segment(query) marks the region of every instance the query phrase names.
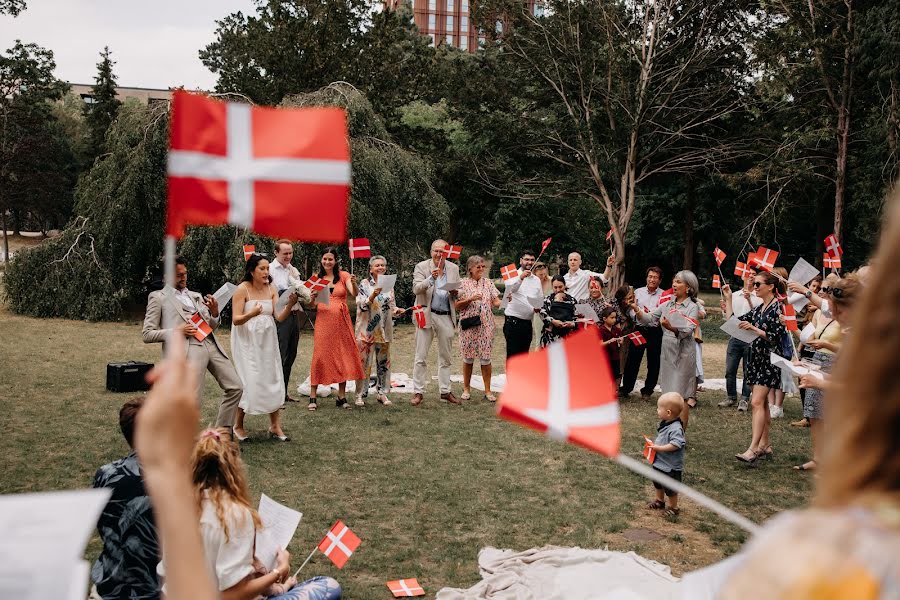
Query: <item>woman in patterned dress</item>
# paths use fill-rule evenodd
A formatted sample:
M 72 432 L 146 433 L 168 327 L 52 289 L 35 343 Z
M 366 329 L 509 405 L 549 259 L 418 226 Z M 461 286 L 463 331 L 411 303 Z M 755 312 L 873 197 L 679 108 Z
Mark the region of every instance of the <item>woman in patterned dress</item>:
M 490 384 L 492 372 L 491 357 L 495 326 L 492 309 L 500 305 L 500 294 L 493 282 L 484 276 L 485 262 L 481 256 L 473 255 L 467 261 L 468 276 L 461 281 L 461 285 L 455 305 L 460 325 L 459 343 L 463 362 L 463 384 L 464 390 L 460 400 L 468 400 L 471 396 L 470 384 L 475 360 L 479 359 L 485 387 L 485 398 L 491 402 L 495 402 L 496 398 L 491 392 Z M 463 329 L 465 319 L 480 319 L 480 324 Z
M 751 464 L 761 457 L 771 457 L 772 453 L 769 437 L 771 417 L 768 405 L 768 394 L 771 389 L 779 389 L 781 384 L 781 370 L 770 362 L 770 353 L 782 354 L 781 341 L 787 330 L 781 320 L 781 305 L 775 296 L 776 288 L 780 283 L 774 274 L 763 271 L 755 275 L 753 284 L 756 295 L 763 301 L 760 305 L 740 317 L 740 328 L 754 333 L 757 337 L 751 344 L 750 360 L 747 369 L 746 379 L 752 387 L 751 399 L 752 421 L 752 437 L 750 445 L 744 453 L 734 455 L 737 460 Z M 722 289 L 726 304 L 726 320 L 732 317 L 732 291 L 726 284 Z
M 539 313 L 544 324 L 540 340 L 540 346 L 544 347 L 573 332 L 576 327 L 576 299 L 566 292 L 566 281 L 560 274 L 552 277 L 552 292 L 545 297 L 543 306 Z
M 336 248 L 330 247 L 323 252 L 318 276 L 329 284 L 330 300 L 328 304 L 318 304 L 315 323 L 314 344 L 310 377 L 311 385 L 309 403 L 309 410 L 316 410 L 316 393 L 318 385 L 329 385 L 337 383 L 339 387 L 336 405 L 340 408 L 352 408 L 346 401 L 346 381 L 351 380 L 360 380 L 364 378 L 347 301 L 348 294 L 355 296 L 358 292 L 356 276 L 341 270 Z M 314 303 L 318 294 L 314 292 L 313 297 Z

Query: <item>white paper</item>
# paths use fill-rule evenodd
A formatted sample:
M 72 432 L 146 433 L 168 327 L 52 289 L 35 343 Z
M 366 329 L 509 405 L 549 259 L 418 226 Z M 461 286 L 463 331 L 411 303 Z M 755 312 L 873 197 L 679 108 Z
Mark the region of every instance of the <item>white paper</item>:
M 795 281 L 804 285 L 810 282 L 819 273 L 818 269 L 806 261 L 801 257 L 790 271 L 789 276 L 789 281 Z
M 69 592 L 65 600 L 84 600 L 89 591 L 91 565 L 87 560 L 76 561 L 71 570 L 71 575 L 69 579 Z
M 277 550 L 287 548 L 294 535 L 302 517 L 302 513 L 280 504 L 262 493 L 260 500 L 258 512 L 263 524 L 262 529 L 257 531 L 256 537 L 255 556 L 269 569 L 275 569 Z
M 236 285 L 229 282 L 225 282 L 213 295 L 218 304 L 219 309 L 220 311 L 230 302 L 237 287 Z
M 460 279 L 455 281 L 449 281 L 442 285 L 438 287 L 438 289 L 449 292 L 459 289 L 461 287 L 461 283 Z
M 323 289 L 319 291 L 315 299 L 315 304 L 321 304 L 330 305 L 330 288 L 326 285 Z
M 540 296 L 526 296 L 528 302 L 533 308 L 538 309 L 543 308 L 544 298 Z
M 669 322 L 671 326 L 677 329 L 691 329 L 697 326 L 682 314 L 676 310 L 676 311 L 667 313 L 663 315 Z
M 815 331 L 815 327 L 813 323 L 809 323 L 799 332 L 799 339 L 801 343 L 805 343 L 811 339 Z
M 778 367 L 782 370 L 790 373 L 795 376 L 799 377 L 805 375 L 810 375 L 824 380 L 823 374 L 818 370 L 810 368 L 802 364 L 797 364 L 774 353 L 770 353 L 770 363 Z
M 590 305 L 586 304 L 577 304 L 575 307 L 575 311 L 576 315 L 581 315 L 582 318 L 587 321 L 591 321 L 595 323 L 600 323 L 600 319 L 595 310 Z
M 739 324 L 740 322 L 736 316 L 733 316 L 719 328 L 730 336 L 738 339 L 747 343 L 751 343 L 758 338 L 757 334 L 751 331 L 740 329 Z
M 287 305 L 290 299 L 291 289 L 285 289 L 279 293 L 278 299 L 275 306 L 274 312 L 277 316 Z
M 19 600 L 40 600 L 46 598 L 74 598 L 73 587 L 83 599 L 87 590 L 87 571 L 82 557 L 88 541 L 96 526 L 100 513 L 110 498 L 111 489 L 89 489 L 72 491 L 9 495 L 0 496 L 0 531 L 4 531 L 0 543 L 0 598 L 15 598 Z
M 788 296 L 788 301 L 794 308 L 798 312 L 803 310 L 810 301 L 802 294 L 794 292 Z
M 381 288 L 382 292 L 381 293 L 385 295 L 394 290 L 397 278 L 396 274 L 383 274 L 379 275 L 376 283 L 376 287 Z

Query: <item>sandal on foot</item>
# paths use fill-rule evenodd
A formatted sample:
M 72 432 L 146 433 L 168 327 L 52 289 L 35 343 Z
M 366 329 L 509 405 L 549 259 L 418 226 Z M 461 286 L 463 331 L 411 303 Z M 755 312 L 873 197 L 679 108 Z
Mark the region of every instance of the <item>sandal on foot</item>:
M 766 448 L 760 455 L 761 457 L 766 459 L 767 460 L 773 460 L 774 458 L 774 452 L 771 445 L 770 445 L 766 447 Z
M 364 399 L 361 397 L 357 397 L 355 401 L 355 405 L 358 407 L 365 407 L 366 405 Z
M 385 406 L 390 406 L 393 404 L 392 403 L 385 394 L 379 394 L 377 397 L 377 401 L 381 404 Z
M 665 508 L 665 501 L 655 500 L 647 505 L 647 508 L 651 510 L 661 510 Z
M 352 409 L 352 406 L 348 404 L 346 398 L 337 398 L 336 401 L 336 408 Z
M 495 395 L 491 393 L 486 393 L 485 398 L 490 402 L 494 403 L 498 400 L 497 399 Z
M 681 511 L 677 508 L 669 508 L 667 509 L 666 509 L 664 514 L 666 517 L 673 518 L 677 517 Z
M 314 397 L 310 397 L 309 400 L 308 409 L 309 411 L 313 411 L 317 410 L 317 401 Z
M 697 399 L 694 397 L 687 397 L 686 402 L 687 406 L 692 409 L 697 407 L 698 403 Z
M 796 465 L 792 467 L 793 470 L 798 471 L 812 471 L 816 470 L 817 466 L 815 461 L 808 461 L 808 462 L 800 465 Z
M 736 454 L 735 458 L 740 461 L 749 464 L 755 463 L 760 456 L 760 453 L 754 451 L 750 451 L 750 456 L 749 458 L 743 454 Z
M 471 396 L 470 392 L 466 391 L 465 391 L 461 394 L 460 398 L 461 400 L 466 401 L 470 400 Z

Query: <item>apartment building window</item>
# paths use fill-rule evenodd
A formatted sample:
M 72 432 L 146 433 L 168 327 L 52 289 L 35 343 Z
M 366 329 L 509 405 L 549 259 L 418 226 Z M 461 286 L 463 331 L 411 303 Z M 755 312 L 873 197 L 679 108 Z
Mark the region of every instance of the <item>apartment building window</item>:
M 464 35 L 460 37 L 460 41 L 459 48 L 463 50 L 467 50 L 468 48 L 468 37 Z
M 447 45 L 453 46 L 454 44 L 454 37 L 455 36 L 447 34 L 445 40 Z
M 446 9 L 448 12 L 456 10 L 455 9 L 455 0 L 446 0 Z
M 446 30 L 451 32 L 454 28 L 454 16 L 452 15 L 447 15 L 446 20 Z
M 433 12 L 428 15 L 428 29 L 434 31 L 436 28 L 436 16 Z
M 461 11 L 465 13 L 469 13 L 469 0 L 461 0 Z
M 433 11 L 437 9 L 437 0 L 429 0 L 428 5 L 429 10 Z
M 463 33 L 467 33 L 469 24 L 468 21 L 469 21 L 468 16 L 464 15 L 460 17 L 460 32 Z

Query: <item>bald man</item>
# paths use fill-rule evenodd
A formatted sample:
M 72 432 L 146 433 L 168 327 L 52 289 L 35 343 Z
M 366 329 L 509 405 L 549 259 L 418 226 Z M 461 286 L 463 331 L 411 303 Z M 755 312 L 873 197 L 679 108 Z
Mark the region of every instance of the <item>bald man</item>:
M 580 252 L 573 252 L 568 255 L 568 263 L 569 271 L 564 276 L 568 294 L 574 297 L 578 301 L 583 301 L 589 299 L 589 282 L 592 277 L 599 277 L 604 285 L 608 285 L 612 266 L 616 258 L 612 255 L 607 259 L 606 270 L 602 273 L 597 273 L 589 270 L 581 269 L 582 259 Z

